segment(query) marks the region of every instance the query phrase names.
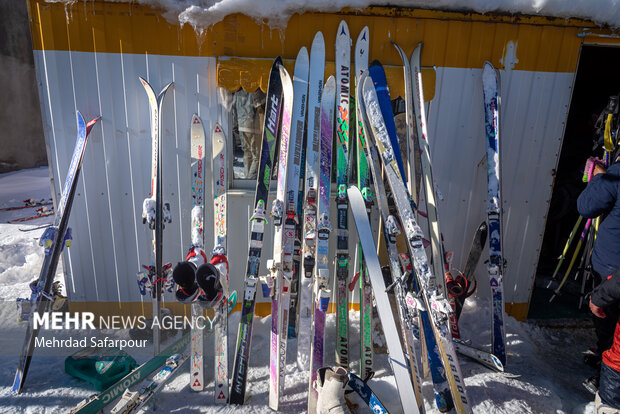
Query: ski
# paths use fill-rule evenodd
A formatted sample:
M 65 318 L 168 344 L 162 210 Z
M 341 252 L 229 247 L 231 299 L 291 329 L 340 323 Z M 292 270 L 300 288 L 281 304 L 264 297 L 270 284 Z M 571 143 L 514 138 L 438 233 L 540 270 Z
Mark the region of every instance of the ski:
M 303 208 L 303 248 L 302 252 L 303 266 L 303 271 L 299 287 L 299 315 L 297 363 L 299 370 L 308 371 L 310 364 L 310 349 L 312 326 L 313 294 L 312 296 L 317 238 L 317 195 L 318 191 L 321 137 L 321 97 L 323 89 L 325 61 L 325 47 L 322 33 L 318 31 L 315 36 L 311 47 L 308 96 L 305 179 L 305 192 Z
M 230 394 L 230 404 L 243 404 L 245 399 L 247 374 L 249 366 L 252 327 L 255 305 L 255 300 L 263 241 L 266 218 L 265 211 L 268 195 L 281 112 L 283 95 L 282 82 L 279 68 L 283 62 L 279 56 L 274 61 L 271 69 L 266 100 L 266 113 L 264 121 L 260 166 L 257 178 L 257 184 L 254 205 L 254 213 L 250 220 L 251 237 L 249 243 L 248 259 L 244 283 L 243 302 L 241 310 L 241 316 L 238 333 Z
M 422 370 L 420 358 L 422 354 L 419 325 L 415 312 L 409 309 L 406 304 L 405 292 L 407 285 L 403 282 L 405 275 L 400 269 L 401 266 L 396 244 L 396 237 L 400 232 L 395 219 L 390 213 L 386 191 L 381 174 L 381 169 L 375 148 L 368 145 L 368 139 L 361 142 L 361 147 L 374 177 L 374 196 L 383 221 L 382 227 L 392 277 L 395 281 L 385 291 L 389 292 L 393 287 L 397 303 L 397 308 L 403 342 L 403 348 L 409 363 L 408 366 L 412 380 L 417 404 L 416 406 L 419 412 L 424 412 L 424 402 L 421 387 L 422 381 L 421 376 Z M 363 83 L 369 75 L 366 70 L 360 77 L 357 85 L 358 107 L 359 120 L 362 124 L 363 135 L 366 139 L 371 132 L 365 112 L 364 102 L 362 98 L 362 87 Z M 410 271 L 410 265 L 408 270 L 405 265 L 405 271 Z
M 52 210 L 43 210 L 38 213 L 38 214 L 31 216 L 14 219 L 8 221 L 8 223 L 14 224 L 15 223 L 19 223 L 33 220 L 46 217 L 52 216 L 55 212 Z
M 416 170 L 415 165 L 416 159 L 415 148 L 415 144 L 417 140 L 417 131 L 415 128 L 415 116 L 413 104 L 412 80 L 410 63 L 405 53 L 394 41 L 393 44 L 400 56 L 403 64 L 403 68 L 405 92 L 405 102 L 406 124 L 407 135 L 406 139 L 407 149 L 407 168 L 406 175 L 402 177 L 406 179 L 407 187 L 416 206 L 419 202 L 418 196 L 419 192 L 419 182 L 416 177 Z
M 377 308 L 386 339 L 388 348 L 390 364 L 394 374 L 403 412 L 420 413 L 419 407 L 414 386 L 408 367 L 408 363 L 402 348 L 385 285 L 366 209 L 365 202 L 361 193 L 357 187 L 351 186 L 348 190 L 349 204 L 353 215 L 364 254 L 368 274 L 372 285 Z
M 294 69 L 292 113 L 288 161 L 287 166 L 285 200 L 286 215 L 283 224 L 283 231 L 281 263 L 280 284 L 277 291 L 279 296 L 278 301 L 281 312 L 279 317 L 280 329 L 279 364 L 278 371 L 280 378 L 278 382 L 279 386 L 278 398 L 283 394 L 286 362 L 287 338 L 287 329 L 289 316 L 287 312 L 290 308 L 290 296 L 294 267 L 293 261 L 297 226 L 299 222 L 297 214 L 297 204 L 299 193 L 300 175 L 302 166 L 301 159 L 306 112 L 308 85 L 309 59 L 307 49 L 302 47 L 297 56 Z
M 145 384 L 137 391 L 133 392 L 128 389 L 125 390 L 119 401 L 116 405 L 110 412 L 112 414 L 128 414 L 132 412 L 137 412 L 149 402 L 155 394 L 159 392 L 174 375 L 180 371 L 180 369 L 188 359 L 188 355 L 178 354 L 174 354 L 167 358 L 162 368 Z
M 283 95 L 279 142 L 279 153 L 276 197 L 273 202 L 271 214 L 275 227 L 274 236 L 273 258 L 267 262 L 272 275 L 267 278 L 268 292 L 271 297 L 270 367 L 269 396 L 269 407 L 278 411 L 280 395 L 283 389 L 283 370 L 285 366 L 289 303 L 283 303 L 284 296 L 288 296 L 288 291 L 292 274 L 292 258 L 295 233 L 295 202 L 297 194 L 298 178 L 294 176 L 293 165 L 289 169 L 289 164 L 297 164 L 296 172 L 299 173 L 299 151 L 297 151 L 297 158 L 291 156 L 291 149 L 300 151 L 300 145 L 291 142 L 291 118 L 293 107 L 293 87 L 290 76 L 284 67 L 279 66 L 282 85 Z M 298 60 L 301 66 L 301 58 L 298 54 Z M 296 61 L 296 70 L 299 67 Z
M 349 177 L 349 116 L 350 84 L 350 55 L 351 41 L 348 26 L 343 19 L 339 25 L 337 33 L 335 46 L 336 52 L 335 64 L 336 70 L 336 151 L 336 173 L 337 193 L 336 202 L 338 214 L 337 223 L 336 270 L 336 309 L 337 314 L 336 325 L 336 365 L 348 369 L 349 361 L 348 338 L 348 300 L 347 281 L 349 270 L 348 215 L 347 189 Z
M 356 246 L 359 274 L 360 312 L 360 375 L 365 378 L 373 373 L 372 324 L 372 289 L 366 271 L 360 243 Z M 357 184 L 361 191 L 366 203 L 367 213 L 370 214 L 373 198 L 370 186 L 370 174 L 367 160 L 364 154 L 365 140 L 364 131 L 360 117 L 359 102 L 356 101 L 357 138 L 356 144 L 357 177 Z M 369 30 L 366 25 L 359 34 L 355 46 L 355 86 L 359 85 L 360 77 L 364 71 L 368 69 L 369 39 Z
M 498 357 L 493 354 L 483 350 L 476 348 L 461 340 L 457 339 L 453 339 L 455 346 L 456 351 L 460 354 L 465 356 L 495 371 L 504 373 L 504 368 L 501 362 Z
M 363 85 L 363 95 L 364 105 L 373 133 L 368 135 L 373 139 L 376 146 L 383 159 L 384 169 L 407 240 L 423 302 L 419 304 L 430 312 L 432 329 L 436 340 L 448 381 L 457 413 L 472 412 L 469 403 L 460 367 L 452 341 L 448 323 L 448 317 L 451 312 L 450 305 L 437 289 L 435 276 L 431 272 L 422 241 L 423 234 L 415 219 L 412 207 L 412 201 L 400 175 L 388 134 L 377 99 L 372 79 L 367 78 Z M 407 298 L 415 300 L 414 296 L 409 292 Z
M 168 357 L 175 354 L 183 352 L 186 348 L 191 339 L 191 335 L 187 334 L 178 339 L 156 356 L 139 366 L 102 392 L 86 399 L 81 402 L 68 413 L 71 414 L 94 414 L 99 412 L 119 397 L 125 390 L 130 388 L 142 381 L 158 368 L 162 366 Z M 228 301 L 228 314 L 232 313 L 237 301 L 237 294 L 233 291 Z M 213 332 L 211 329 L 207 331 L 206 338 L 210 337 Z
M 426 357 L 430 371 L 435 395 L 436 404 L 440 410 L 448 411 L 452 406 L 449 389 L 436 341 L 433 335 L 428 316 L 428 312 L 424 309 L 420 309 L 415 313 L 419 314 L 426 353 L 420 352 L 420 357 Z M 391 101 L 384 70 L 380 63 L 375 61 L 371 66 L 369 70 L 369 75 L 377 93 L 378 102 L 381 112 L 394 153 L 396 163 L 399 168 L 400 175 L 404 185 L 410 185 L 405 180 L 405 170 L 402 161 L 402 156 L 396 133 L 396 128 L 393 114 L 391 106 Z M 405 66 L 405 72 L 407 72 L 408 62 Z M 416 286 L 414 286 L 416 291 L 420 289 Z M 398 275 L 398 273 L 393 272 L 393 275 Z M 414 215 L 418 210 L 414 209 Z
M 81 402 L 68 413 L 71 414 L 94 414 L 99 412 L 119 397 L 127 390 L 145 379 L 149 375 L 164 364 L 168 357 L 178 353 L 183 352 L 190 340 L 190 334 L 185 334 L 160 353 L 132 371 L 102 392 L 87 399 Z
M 197 114 L 193 114 L 190 128 L 191 176 L 191 195 L 192 199 L 191 222 L 191 246 L 188 261 L 196 261 L 196 268 L 207 260 L 204 251 L 204 204 L 206 155 L 205 151 L 206 141 L 203 124 Z M 190 376 L 190 388 L 194 391 L 202 391 L 204 387 L 204 330 L 200 328 L 196 322 L 204 315 L 204 308 L 197 302 L 192 302 L 191 307 L 191 315 L 194 322 L 191 329 Z
M 461 314 L 465 299 L 471 295 L 475 291 L 477 282 L 476 281 L 474 273 L 480 259 L 487 238 L 488 230 L 487 224 L 485 219 L 480 225 L 475 232 L 469 254 L 465 263 L 462 274 L 465 280 L 466 288 L 464 292 L 462 292 L 460 296 L 455 297 L 455 309 L 457 321 Z
M 33 207 L 38 207 L 50 205 L 52 204 L 52 200 L 51 198 L 49 199 L 40 199 L 42 200 L 28 199 L 23 201 L 24 205 L 15 206 L 0 208 L 0 211 L 10 211 L 23 209 Z
M 153 319 L 161 320 L 161 302 L 164 283 L 168 278 L 163 263 L 163 236 L 164 222 L 171 222 L 169 204 L 163 202 L 163 182 L 161 178 L 162 160 L 161 153 L 162 145 L 161 141 L 162 121 L 161 111 L 163 106 L 163 102 L 167 92 L 173 84 L 172 82 L 166 85 L 157 96 L 150 84 L 144 78 L 139 78 L 149 99 L 150 113 L 150 120 L 152 143 L 151 186 L 151 196 L 144 200 L 142 213 L 143 223 L 148 224 L 149 228 L 153 231 L 154 265 L 150 267 L 148 275 L 151 291 L 153 307 Z M 160 329 L 158 325 L 153 330 L 153 342 L 155 356 L 160 350 Z
M 410 59 L 410 64 L 412 80 L 413 98 L 413 105 L 415 116 L 417 137 L 420 149 L 423 186 L 426 205 L 426 210 L 428 226 L 428 236 L 431 242 L 432 260 L 433 273 L 439 282 L 438 287 L 440 294 L 446 295 L 446 290 L 444 274 L 444 263 L 445 257 L 441 237 L 436 200 L 435 199 L 436 195 L 435 184 L 432 173 L 432 163 L 428 138 L 427 123 L 424 104 L 424 98 L 422 82 L 422 76 L 420 60 L 422 43 L 419 43 L 414 50 Z M 455 319 L 451 319 L 451 330 L 458 329 L 458 324 L 455 325 Z
M 61 197 L 58 206 L 53 226 L 46 228 L 38 243 L 45 248 L 45 255 L 36 286 L 33 290 L 30 298 L 31 306 L 31 311 L 26 332 L 25 339 L 12 387 L 13 392 L 21 393 L 28 371 L 32 357 L 39 328 L 35 328 L 33 315 L 36 313 L 41 314 L 48 311 L 53 299 L 51 292 L 58 263 L 62 252 L 65 246 L 69 247 L 71 243 L 71 231 L 68 225 L 69 218 L 75 194 L 89 134 L 94 125 L 99 120 L 99 116 L 86 123 L 78 110 L 77 115 L 77 140 L 68 170 Z
M 321 117 L 320 121 L 321 131 L 319 177 L 318 190 L 319 194 L 318 207 L 316 258 L 316 264 L 313 289 L 313 310 L 310 370 L 308 404 L 308 414 L 316 414 L 318 395 L 315 385 L 318 374 L 318 369 L 324 366 L 325 320 L 331 292 L 329 288 L 330 277 L 329 272 L 329 258 L 328 254 L 329 242 L 329 236 L 332 229 L 329 217 L 330 212 L 329 208 L 331 181 L 331 168 L 336 84 L 334 77 L 330 76 L 324 86 L 321 101 Z
M 220 275 L 220 282 L 223 287 L 224 298 L 230 298 L 229 286 L 227 251 L 227 181 L 228 177 L 227 164 L 227 151 L 226 138 L 220 125 L 216 123 L 212 135 L 212 183 L 214 210 L 214 246 L 211 264 L 215 265 Z M 218 322 L 215 328 L 214 393 L 215 404 L 227 404 L 229 395 L 228 354 L 228 313 L 226 307 L 227 300 L 218 302 L 215 312 Z
M 492 351 L 505 366 L 506 360 L 504 318 L 503 277 L 504 263 L 501 247 L 502 243 L 502 211 L 501 188 L 501 173 L 500 169 L 501 157 L 500 149 L 499 112 L 500 99 L 499 94 L 499 74 L 489 62 L 485 62 L 482 75 L 485 116 L 485 122 L 488 190 L 487 215 L 489 238 L 489 259 L 488 270 L 490 281 L 492 300 Z
M 366 381 L 363 380 L 352 372 L 347 372 L 348 380 L 347 384 L 354 392 L 358 394 L 367 405 L 374 414 L 389 414 L 387 409 L 381 402 L 378 397 L 374 392 L 368 385 Z
M 43 225 L 37 226 L 29 228 L 18 228 L 18 230 L 22 232 L 26 232 L 38 230 L 49 227 L 52 225 L 50 224 L 45 224 Z

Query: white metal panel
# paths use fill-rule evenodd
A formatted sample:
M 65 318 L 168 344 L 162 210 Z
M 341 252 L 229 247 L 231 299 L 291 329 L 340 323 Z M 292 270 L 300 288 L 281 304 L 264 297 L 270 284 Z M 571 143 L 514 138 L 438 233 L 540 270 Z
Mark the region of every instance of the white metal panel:
M 217 100 L 214 58 L 176 57 L 171 56 L 91 53 L 34 50 L 34 56 L 40 82 L 39 87 L 42 102 L 45 133 L 52 156 L 51 162 L 56 193 L 60 193 L 75 141 L 76 131 L 75 110 L 79 109 L 87 119 L 102 114 L 102 120 L 92 131 L 87 148 L 81 177 L 70 221 L 75 243 L 66 253 L 68 293 L 73 301 L 140 301 L 135 276 L 140 264 L 151 264 L 151 232 L 141 222 L 142 201 L 150 192 L 151 139 L 148 100 L 137 76 L 144 76 L 158 92 L 168 81 L 176 82 L 163 108 L 162 150 L 165 200 L 170 202 L 173 220 L 164 231 L 164 260 L 174 262 L 183 259 L 189 239 L 189 128 L 192 112 L 200 114 L 207 130 L 220 121 Z M 212 245 L 212 235 L 207 231 L 207 248 Z M 206 214 L 213 214 L 210 205 Z M 207 197 L 212 189 L 207 185 Z
M 524 303 L 528 302 L 536 269 L 553 182 L 553 173 L 560 150 L 574 77 L 573 73 L 513 71 L 501 71 L 500 139 L 502 162 L 503 232 L 503 247 L 507 264 L 504 280 L 506 302 Z M 485 143 L 481 69 L 438 68 L 436 94 L 431 104 L 429 131 L 435 181 L 444 198 L 438 204 L 442 229 L 445 239 L 446 250 L 455 252 L 454 266 L 463 269 L 469 251 L 472 237 L 479 224 L 486 219 L 486 201 L 487 191 Z M 485 262 L 488 258 L 488 244 L 476 270 L 480 294 L 488 297 L 490 292 Z
M 79 109 L 88 119 L 101 113 L 102 119 L 91 133 L 70 221 L 75 242 L 65 254 L 67 290 L 72 301 L 137 301 L 145 299 L 139 295 L 135 275 L 141 264 L 152 264 L 151 232 L 141 221 L 142 201 L 150 193 L 151 142 L 148 99 L 137 77 L 144 76 L 157 92 L 168 82 L 175 81 L 163 108 L 162 152 L 164 193 L 166 201 L 170 202 L 173 222 L 164 229 L 164 262 L 176 262 L 184 259 L 190 238 L 189 137 L 191 115 L 195 112 L 201 116 L 208 138 L 215 122 L 221 122 L 229 137 L 229 125 L 222 121 L 215 76 L 215 58 L 208 58 L 34 50 L 35 61 L 40 80 L 45 135 L 52 154 L 51 162 L 56 194 L 60 193 L 73 148 L 76 133 L 75 110 Z M 229 255 L 231 288 L 241 292 L 246 267 L 249 223 L 254 195 L 253 190 L 231 190 L 229 196 Z M 212 223 L 213 205 L 207 201 L 205 216 L 205 244 L 208 255 L 213 244 Z M 267 274 L 266 260 L 271 257 L 272 227 L 266 229 L 260 274 Z M 210 180 L 206 180 L 205 198 L 211 201 L 212 191 Z M 210 177 L 211 165 L 207 162 L 205 176 Z M 334 257 L 335 242 L 330 244 L 331 257 Z M 352 230 L 351 247 L 358 238 Z M 209 138 L 206 153 L 211 151 Z M 165 295 L 167 300 L 175 300 L 169 295 Z M 259 293 L 257 299 L 265 302 Z M 335 218 L 335 202 L 332 213 Z
M 203 120 L 208 137 L 214 122 L 222 121 L 216 86 L 215 58 L 50 51 L 34 50 L 46 138 L 49 146 L 56 193 L 60 192 L 75 140 L 75 110 L 79 109 L 88 118 L 101 114 L 102 120 L 92 133 L 86 152 L 83 171 L 71 219 L 75 242 L 66 254 L 68 291 L 73 301 L 140 301 L 135 280 L 139 265 L 151 263 L 151 233 L 140 221 L 142 201 L 149 192 L 151 148 L 148 101 L 137 76 L 145 76 L 158 92 L 169 80 L 176 83 L 163 109 L 163 166 L 165 199 L 170 202 L 173 220 L 164 231 L 164 261 L 183 260 L 189 239 L 189 125 L 192 113 L 197 112 Z M 502 71 L 501 133 L 503 170 L 504 247 L 507 266 L 505 279 L 506 302 L 528 302 L 537 261 L 553 179 L 552 174 L 560 148 L 574 74 L 518 71 Z M 444 199 L 438 202 L 446 248 L 455 252 L 454 266 L 463 267 L 474 230 L 485 217 L 486 175 L 481 69 L 437 68 L 436 94 L 431 104 L 429 130 L 435 180 Z M 229 200 L 229 248 L 231 288 L 240 291 L 246 264 L 248 227 L 253 191 L 236 190 L 231 192 Z M 212 247 L 212 204 L 207 202 L 205 234 L 207 250 Z M 272 234 L 268 225 L 261 274 L 267 274 L 265 262 L 271 255 Z M 481 260 L 477 273 L 481 288 L 486 290 L 486 268 Z M 210 200 L 212 189 L 207 180 L 206 195 Z M 229 124 L 221 122 L 228 134 Z M 208 162 L 206 176 L 211 175 Z

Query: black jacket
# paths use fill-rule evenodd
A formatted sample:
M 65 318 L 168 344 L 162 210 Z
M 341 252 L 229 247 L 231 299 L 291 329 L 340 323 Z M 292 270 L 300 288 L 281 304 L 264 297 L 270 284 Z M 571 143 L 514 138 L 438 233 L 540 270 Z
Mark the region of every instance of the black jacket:
M 593 304 L 600 307 L 608 307 L 608 306 L 620 303 L 620 267 L 613 272 L 615 273 L 608 276 L 603 276 L 603 280 L 601 284 L 594 289 L 591 298 Z
M 616 268 L 620 267 L 620 162 L 611 166 L 606 173 L 594 176 L 578 198 L 577 203 L 579 214 L 586 218 L 594 218 L 607 213 L 606 218 L 600 224 L 592 255 L 592 265 L 595 271 L 604 277 L 612 273 Z

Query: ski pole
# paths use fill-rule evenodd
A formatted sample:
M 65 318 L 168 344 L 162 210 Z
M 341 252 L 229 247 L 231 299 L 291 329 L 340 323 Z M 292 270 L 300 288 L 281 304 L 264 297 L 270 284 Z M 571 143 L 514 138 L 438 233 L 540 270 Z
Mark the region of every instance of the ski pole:
M 551 279 L 545 288 L 549 289 L 555 280 L 560 268 L 564 261 L 571 244 L 572 244 L 574 238 L 583 219 L 580 215 L 572 230 L 566 243 L 557 265 L 552 275 Z
M 581 247 L 585 240 L 589 230 L 592 219 L 588 219 L 579 240 L 572 258 L 566 271 L 559 285 L 555 290 L 549 301 L 550 304 L 556 296 L 559 295 L 561 289 L 565 283 L 573 267 L 581 249 Z

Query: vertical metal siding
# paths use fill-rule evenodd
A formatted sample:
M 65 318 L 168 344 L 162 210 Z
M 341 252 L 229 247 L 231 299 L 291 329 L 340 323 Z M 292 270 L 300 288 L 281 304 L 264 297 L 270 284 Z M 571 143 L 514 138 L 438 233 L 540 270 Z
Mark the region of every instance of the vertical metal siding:
M 148 101 L 137 76 L 146 77 L 157 92 L 169 81 L 175 82 L 163 110 L 163 166 L 165 199 L 170 202 L 173 221 L 164 231 L 164 260 L 176 262 L 184 257 L 189 239 L 189 126 L 191 114 L 196 111 L 203 120 L 208 137 L 215 121 L 220 121 L 229 136 L 228 116 L 223 117 L 218 102 L 215 58 L 141 54 L 136 25 L 113 24 L 98 17 L 86 23 L 77 18 L 68 25 L 55 25 L 47 4 L 36 19 L 48 35 L 44 48 L 68 48 L 92 30 L 95 52 L 34 50 L 45 133 L 56 194 L 60 193 L 75 141 L 75 109 L 79 109 L 88 118 L 100 114 L 104 117 L 91 133 L 71 220 L 75 242 L 65 253 L 68 290 L 72 301 L 141 301 L 134 278 L 141 264 L 151 264 L 151 232 L 140 221 L 143 199 L 149 194 L 151 145 Z M 435 94 L 429 114 L 429 132 L 435 179 L 443 198 L 437 201 L 447 249 L 455 252 L 454 266 L 463 267 L 473 233 L 486 214 L 486 169 L 481 69 L 474 69 L 483 58 L 502 63 L 508 70 L 502 71 L 501 139 L 503 186 L 505 273 L 506 302 L 528 303 L 542 238 L 553 181 L 552 171 L 557 162 L 574 79 L 572 63 L 577 53 L 576 28 L 553 27 L 542 24 L 516 24 L 429 19 L 375 18 L 371 39 L 373 55 L 393 64 L 397 55 L 385 39 L 393 37 L 408 50 L 424 39 L 423 64 L 438 64 Z M 240 290 L 245 271 L 248 239 L 248 221 L 254 191 L 232 190 L 229 197 L 229 245 L 231 289 Z M 205 244 L 208 251 L 213 244 L 212 225 L 211 184 L 206 181 Z M 272 233 L 268 225 L 260 274 L 267 274 L 266 261 L 272 255 Z M 476 272 L 484 296 L 486 287 L 486 250 Z M 335 26 L 341 17 L 334 14 L 316 19 L 317 24 Z M 512 70 L 507 50 L 514 41 L 519 70 Z M 174 49 L 174 36 L 165 36 L 167 44 L 172 43 L 171 53 L 185 54 L 185 48 Z M 369 16 L 350 16 L 355 24 L 367 23 Z M 219 42 L 228 56 L 236 43 Z M 236 23 L 230 25 L 231 34 L 245 29 Z M 115 50 L 120 41 L 121 53 L 101 53 L 97 50 Z M 304 37 L 296 33 L 287 48 Z M 131 17 L 145 25 L 144 14 Z M 175 29 L 183 46 L 181 29 Z M 135 47 L 134 54 L 121 52 Z M 272 54 L 262 47 L 259 53 Z M 210 176 L 210 161 L 205 176 Z
M 574 75 L 569 73 L 532 72 L 501 70 L 500 140 L 502 161 L 503 247 L 507 264 L 504 281 L 506 302 L 528 303 L 539 254 L 553 181 L 552 171 L 555 167 L 561 144 Z M 431 104 L 429 131 L 435 180 L 444 199 L 438 203 L 442 228 L 445 238 L 446 249 L 454 251 L 454 266 L 461 269 L 465 264 L 473 235 L 480 222 L 486 219 L 487 182 L 481 69 L 437 68 L 437 92 Z M 476 272 L 482 296 L 488 297 L 488 279 L 484 262 L 489 257 L 487 245 Z
M 144 75 L 157 91 L 172 79 L 175 84 L 163 108 L 163 170 L 165 199 L 170 202 L 173 221 L 164 231 L 164 260 L 176 262 L 184 257 L 189 237 L 189 123 L 192 112 L 198 112 L 204 120 L 207 136 L 214 122 L 221 119 L 217 98 L 215 58 L 208 58 L 51 51 L 35 51 L 46 137 L 51 149 L 56 192 L 60 193 L 75 141 L 75 109 L 80 109 L 87 118 L 100 114 L 103 118 L 90 137 L 71 220 L 76 244 L 66 252 L 68 290 L 73 301 L 140 301 L 134 277 L 140 266 L 151 262 L 151 233 L 140 221 L 142 202 L 149 192 L 151 149 L 148 100 L 137 78 Z M 504 241 L 507 263 L 505 281 L 507 302 L 528 302 L 543 232 L 548 201 L 551 195 L 552 173 L 559 152 L 574 74 L 568 73 L 513 71 L 502 71 L 502 96 L 501 117 L 503 177 Z M 447 249 L 455 252 L 455 266 L 463 267 L 473 232 L 485 217 L 486 171 L 481 76 L 480 69 L 437 68 L 437 91 L 430 110 L 430 138 L 435 178 L 443 198 L 438 205 Z M 241 290 L 247 247 L 247 215 L 253 198 L 251 192 L 238 190 L 231 193 L 229 207 L 229 245 L 231 260 L 231 288 Z M 207 202 L 205 217 L 206 247 L 212 247 L 212 204 Z M 261 273 L 266 273 L 265 260 L 271 256 L 271 232 L 267 232 Z M 480 281 L 486 281 L 486 270 L 482 262 L 476 272 Z M 206 184 L 207 201 L 212 192 L 209 180 Z M 207 177 L 211 169 L 207 162 Z
M 47 51 L 35 51 L 35 61 L 39 77 L 39 89 L 45 110 L 43 115 L 46 138 L 51 149 L 55 190 L 57 194 L 61 191 L 75 141 L 75 110 L 79 109 L 88 119 L 101 113 L 102 119 L 91 133 L 70 221 L 75 242 L 65 253 L 68 291 L 73 301 L 135 301 L 140 299 L 134 277 L 141 264 L 151 264 L 151 232 L 141 222 L 142 201 L 150 192 L 151 137 L 148 100 L 137 76 L 146 77 L 157 91 L 170 80 L 176 82 L 162 109 L 163 123 L 162 138 L 163 182 L 165 198 L 170 203 L 173 220 L 164 231 L 164 261 L 175 261 L 183 259 L 189 238 L 189 126 L 192 113 L 197 112 L 203 119 L 207 133 L 221 118 L 217 100 L 214 58 L 187 58 L 167 56 Z M 211 228 L 212 205 L 207 205 L 206 228 Z M 206 230 L 206 243 L 208 250 L 212 244 L 212 235 Z M 209 181 L 205 191 L 209 201 L 212 194 Z M 210 155 L 210 143 L 205 150 Z

